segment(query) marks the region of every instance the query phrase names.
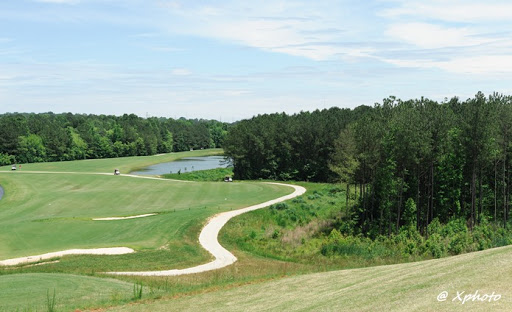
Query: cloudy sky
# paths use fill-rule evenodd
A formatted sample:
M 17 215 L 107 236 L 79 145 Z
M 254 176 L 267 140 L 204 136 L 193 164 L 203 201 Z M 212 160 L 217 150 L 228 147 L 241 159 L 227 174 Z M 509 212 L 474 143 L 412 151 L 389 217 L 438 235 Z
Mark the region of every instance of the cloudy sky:
M 440 101 L 455 96 L 465 99 L 479 91 L 512 94 L 512 3 L 508 1 L 441 0 L 419 1 L 415 0 L 245 1 L 99 0 L 18 0 L 0 2 L 0 112 L 69 112 L 119 115 L 125 113 L 154 116 L 220 119 L 230 122 L 260 113 L 283 112 L 291 113 L 335 106 L 352 108 L 362 104 L 371 105 L 390 95 L 405 99 L 425 97 Z

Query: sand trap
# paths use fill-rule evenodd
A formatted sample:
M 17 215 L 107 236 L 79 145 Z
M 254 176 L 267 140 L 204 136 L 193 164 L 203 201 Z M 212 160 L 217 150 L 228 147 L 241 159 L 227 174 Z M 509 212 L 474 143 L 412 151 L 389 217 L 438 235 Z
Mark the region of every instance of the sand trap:
M 72 249 L 63 251 L 48 253 L 40 255 L 31 256 L 11 259 L 0 261 L 0 265 L 8 266 L 40 261 L 68 255 L 118 255 L 131 253 L 135 252 L 133 249 L 125 247 L 115 247 L 111 248 L 84 249 Z
M 120 220 L 133 219 L 138 218 L 142 218 L 157 215 L 156 213 L 151 213 L 149 214 L 145 214 L 132 216 L 124 217 L 114 217 L 98 218 L 94 218 L 91 220 L 98 221 L 105 221 Z
M 243 213 L 267 207 L 274 204 L 302 195 L 307 191 L 304 187 L 293 185 L 269 182 L 268 184 L 282 185 L 291 187 L 295 189 L 294 193 L 256 205 L 236 210 L 221 213 L 211 218 L 204 227 L 201 232 L 199 237 L 199 241 L 202 247 L 211 253 L 216 259 L 205 264 L 184 269 L 176 269 L 160 271 L 130 272 L 107 272 L 107 274 L 122 275 L 153 276 L 172 276 L 197 273 L 213 270 L 225 267 L 232 264 L 237 261 L 236 257 L 218 243 L 218 234 L 221 229 L 230 219 Z

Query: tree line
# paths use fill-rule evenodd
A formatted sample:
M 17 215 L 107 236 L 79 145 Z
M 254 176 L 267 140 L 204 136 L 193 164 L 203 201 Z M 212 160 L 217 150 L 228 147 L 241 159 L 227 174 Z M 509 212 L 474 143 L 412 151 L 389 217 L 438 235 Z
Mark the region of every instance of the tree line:
M 362 234 L 374 237 L 384 234 L 398 233 L 402 226 L 412 226 L 427 235 L 427 226 L 436 219 L 445 224 L 454 219 L 464 219 L 470 229 L 484 219 L 503 225 L 509 223 L 512 163 L 512 97 L 496 93 L 489 96 L 479 93 L 464 102 L 457 98 L 447 99 L 439 103 L 425 98 L 404 101 L 392 96 L 373 106 L 361 106 L 352 110 L 335 108 L 291 115 L 281 114 L 260 115 L 237 124 L 229 132 L 224 145 L 226 155 L 233 159 L 235 177 L 245 179 L 269 179 L 329 182 L 342 182 L 346 184 L 347 202 L 351 208 L 350 219 Z
M 66 113 L 62 114 L 46 113 L 8 113 L 0 115 L 0 165 L 6 165 L 16 163 L 24 163 L 86 159 L 153 155 L 159 153 L 177 152 L 193 149 L 212 148 L 221 147 L 228 130 L 229 124 L 211 120 L 156 118 L 142 118 L 133 114 L 120 116 L 92 115 Z

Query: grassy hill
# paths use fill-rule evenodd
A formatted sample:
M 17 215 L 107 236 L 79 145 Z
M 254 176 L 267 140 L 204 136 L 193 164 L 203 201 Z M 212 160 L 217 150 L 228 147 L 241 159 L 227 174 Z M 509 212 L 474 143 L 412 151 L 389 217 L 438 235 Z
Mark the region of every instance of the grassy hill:
M 109 167 L 126 168 L 190 156 L 198 156 L 207 152 L 199 151 L 160 156 L 116 159 L 23 165 L 22 171 L 11 172 L 8 166 L 0 174 L 0 184 L 5 190 L 5 195 L 0 202 L 0 260 L 76 248 L 129 247 L 135 249 L 137 253 L 114 256 L 82 255 L 61 257 L 58 262 L 35 266 L 0 267 L 0 310 L 40 310 L 46 301 L 46 292 L 55 289 L 58 309 L 67 310 L 76 308 L 117 304 L 131 300 L 135 278 L 125 277 L 115 281 L 97 272 L 109 271 L 178 269 L 207 262 L 211 256 L 198 245 L 198 234 L 205 221 L 214 214 L 263 202 L 291 193 L 291 188 L 281 186 L 248 182 L 230 183 L 216 182 L 204 183 L 140 179 L 124 176 L 86 174 L 90 172 L 110 172 Z M 92 218 L 129 216 L 156 212 L 157 215 L 144 218 L 112 221 L 93 221 Z M 79 172 L 75 174 L 28 173 L 28 169 L 38 171 Z M 158 291 L 148 285 L 143 293 L 158 296 Z
M 440 259 L 394 265 L 311 274 L 280 279 L 268 282 L 174 299 L 156 301 L 117 307 L 108 311 L 204 311 L 207 306 L 209 311 L 512 311 L 512 247 L 508 246 L 489 250 Z M 498 294 L 502 297 L 496 302 L 467 301 L 463 304 L 457 298 L 457 292 L 464 292 L 460 297 L 470 294 Z M 438 302 L 438 296 L 445 290 L 448 294 L 446 301 Z

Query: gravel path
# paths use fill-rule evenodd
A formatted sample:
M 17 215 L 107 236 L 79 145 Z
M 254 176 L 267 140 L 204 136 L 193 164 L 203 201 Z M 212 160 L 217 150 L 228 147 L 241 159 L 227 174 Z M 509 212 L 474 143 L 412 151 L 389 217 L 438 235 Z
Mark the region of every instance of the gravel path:
M 241 214 L 266 207 L 304 194 L 306 190 L 304 187 L 293 185 L 277 183 L 267 183 L 270 184 L 288 186 L 296 189 L 293 193 L 264 203 L 248 207 L 218 214 L 211 218 L 202 230 L 199 237 L 199 241 L 202 247 L 211 253 L 216 259 L 205 264 L 184 269 L 177 269 L 157 271 L 123 272 L 107 272 L 107 274 L 122 275 L 153 276 L 172 276 L 197 273 L 218 269 L 228 266 L 237 261 L 237 258 L 230 252 L 220 245 L 218 241 L 218 234 L 224 225 L 232 218 Z

